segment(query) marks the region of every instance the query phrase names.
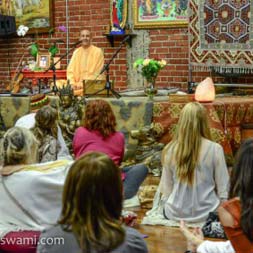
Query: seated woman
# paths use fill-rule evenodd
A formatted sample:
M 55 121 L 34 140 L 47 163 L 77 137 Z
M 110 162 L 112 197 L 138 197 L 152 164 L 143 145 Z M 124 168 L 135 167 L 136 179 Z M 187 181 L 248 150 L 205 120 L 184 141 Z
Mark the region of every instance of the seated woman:
M 182 231 L 188 240 L 192 248 L 189 249 L 193 252 L 204 253 L 252 253 L 253 251 L 253 192 L 252 184 L 253 180 L 253 140 L 252 138 L 245 141 L 241 146 L 237 154 L 236 161 L 232 172 L 230 194 L 231 199 L 223 203 L 218 209 L 219 217 L 229 241 L 221 242 L 203 241 L 203 236 L 199 230 L 197 230 L 193 233 L 189 231 L 183 221 L 181 227 Z
M 79 158 L 82 155 L 90 151 L 97 151 L 102 152 L 106 154 L 113 160 L 116 165 L 120 165 L 124 155 L 124 149 L 125 141 L 124 136 L 122 133 L 115 130 L 116 126 L 116 121 L 115 116 L 109 103 L 101 99 L 93 100 L 88 102 L 85 108 L 84 119 L 84 124 L 75 131 L 73 142 L 73 149 L 75 158 Z M 124 191 L 124 198 L 129 199 L 133 197 L 137 192 L 141 184 L 145 178 L 148 172 L 147 167 L 143 164 L 136 165 L 122 168 L 122 172 Z
M 204 222 L 209 213 L 217 209 L 221 201 L 227 200 L 228 194 L 227 190 L 228 186 L 229 178 L 224 156 L 223 149 L 220 145 L 214 142 L 210 141 L 210 129 L 208 125 L 207 114 L 206 109 L 199 103 L 193 102 L 185 105 L 181 112 L 176 132 L 171 142 L 163 150 L 162 158 L 163 170 L 159 188 L 161 195 L 156 194 L 156 197 L 161 197 L 162 209 L 165 218 L 177 221 L 183 219 L 190 222 Z M 156 210 L 155 206 L 149 215 Z
M 62 191 L 66 175 L 71 162 L 67 160 L 61 160 L 53 162 L 37 164 L 38 150 L 38 142 L 32 132 L 26 128 L 14 127 L 5 132 L 0 150 L 3 157 L 3 166 L 0 172 L 0 196 L 1 200 L 0 205 L 0 238 L 20 238 L 27 236 L 27 231 L 42 231 L 46 226 L 51 226 L 56 223 L 60 215 Z M 0 251 L 4 247 L 8 250 L 11 248 L 16 248 L 16 252 L 22 252 L 20 248 L 24 247 L 23 243 L 15 244 L 19 242 L 14 239 L 14 245 L 0 245 Z M 36 241 L 29 245 L 25 245 L 29 248 L 23 249 L 26 252 L 35 251 Z
M 32 130 L 39 142 L 39 162 L 53 161 L 61 158 L 72 159 L 63 137 L 61 129 L 58 124 L 58 115 L 57 110 L 49 105 L 44 106 L 39 108 L 35 111 L 20 118 L 16 121 L 15 126 L 24 127 Z
M 105 154 L 96 152 L 92 152 L 86 154 L 76 161 L 70 168 L 64 187 L 63 195 L 62 212 L 59 225 L 51 228 L 42 233 L 40 240 L 48 243 L 39 243 L 37 253 L 87 252 L 98 252 L 143 253 L 147 252 L 147 246 L 140 233 L 129 227 L 123 227 L 120 219 L 122 208 L 122 202 L 123 198 L 122 189 L 121 177 L 118 169 L 114 162 Z M 62 238 L 63 243 L 50 243 L 46 238 Z
M 61 133 L 58 135 L 60 129 L 58 126 L 57 121 L 58 115 L 57 110 L 52 107 L 48 105 L 43 107 L 38 111 L 35 116 L 35 126 L 31 130 L 39 142 L 39 162 L 43 162 L 52 161 L 56 160 L 61 157 L 66 157 L 70 158 L 70 154 Z

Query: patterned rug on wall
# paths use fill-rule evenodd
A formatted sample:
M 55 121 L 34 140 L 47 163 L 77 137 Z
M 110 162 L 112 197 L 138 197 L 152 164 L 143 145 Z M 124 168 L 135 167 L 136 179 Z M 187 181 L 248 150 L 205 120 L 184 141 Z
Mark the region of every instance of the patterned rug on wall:
M 253 1 L 247 0 L 189 0 L 189 25 L 190 63 L 194 70 L 199 71 L 206 71 L 213 70 L 222 73 L 235 73 L 242 74 L 253 73 L 253 15 L 250 15 L 253 7 Z

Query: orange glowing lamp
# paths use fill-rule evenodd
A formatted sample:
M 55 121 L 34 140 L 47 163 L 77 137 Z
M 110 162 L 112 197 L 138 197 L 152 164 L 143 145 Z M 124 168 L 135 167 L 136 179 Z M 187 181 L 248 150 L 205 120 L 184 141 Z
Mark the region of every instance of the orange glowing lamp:
M 195 100 L 202 103 L 213 102 L 215 99 L 215 89 L 214 84 L 212 78 L 208 77 L 201 82 L 198 85 L 195 92 Z

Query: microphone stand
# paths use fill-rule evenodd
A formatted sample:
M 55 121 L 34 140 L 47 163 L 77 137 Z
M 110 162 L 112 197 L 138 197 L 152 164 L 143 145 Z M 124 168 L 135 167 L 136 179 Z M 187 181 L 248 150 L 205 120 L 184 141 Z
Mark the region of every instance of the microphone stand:
M 58 90 L 56 83 L 56 65 L 72 51 L 76 48 L 76 46 L 82 42 L 83 41 L 79 41 L 75 43 L 64 55 L 60 56 L 60 58 L 54 63 L 52 58 L 52 60 L 49 68 L 44 71 L 44 73 L 46 73 L 50 70 L 54 71 L 53 72 L 53 86 L 52 91 L 54 94 L 55 95 L 57 94 Z
M 104 88 L 99 90 L 96 92 L 90 95 L 91 96 L 96 95 L 105 90 L 106 90 L 107 97 L 109 97 L 109 93 L 111 92 L 113 96 L 114 95 L 118 100 L 121 96 L 121 95 L 113 89 L 112 89 L 110 80 L 109 71 L 110 65 L 114 59 L 120 51 L 122 48 L 124 44 L 130 37 L 129 34 L 120 44 L 120 45 L 108 62 L 104 65 L 103 69 L 100 71 L 99 76 L 105 72 L 106 70 L 106 83 Z M 98 78 L 97 76 L 96 80 Z

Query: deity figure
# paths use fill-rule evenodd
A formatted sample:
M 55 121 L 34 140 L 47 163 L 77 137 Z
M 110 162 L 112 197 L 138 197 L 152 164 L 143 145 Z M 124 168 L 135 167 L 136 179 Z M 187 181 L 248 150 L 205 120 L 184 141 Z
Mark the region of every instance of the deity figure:
M 143 15 L 146 16 L 156 16 L 157 14 L 157 0 L 142 0 L 141 3 L 141 4 L 143 11 Z
M 184 15 L 184 17 L 187 13 L 185 12 L 187 12 L 188 0 L 177 0 L 176 3 L 176 13 L 179 15 Z
M 127 2 L 123 0 L 112 0 L 111 11 L 111 23 L 112 27 L 111 31 L 112 35 L 114 33 L 120 34 L 124 33 L 125 23 L 126 17 L 126 13 L 125 11 L 127 7 Z
M 74 92 L 70 84 L 66 84 L 68 85 L 62 87 L 59 91 L 60 104 L 59 109 L 59 124 L 62 130 L 64 139 L 65 139 L 67 147 L 69 148 L 70 152 L 72 152 L 72 141 L 74 134 L 76 128 L 80 126 L 81 121 L 83 114 L 84 107 L 84 103 L 83 100 L 79 100 L 74 96 Z

